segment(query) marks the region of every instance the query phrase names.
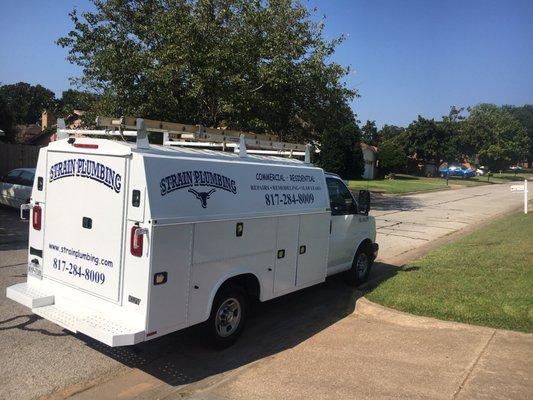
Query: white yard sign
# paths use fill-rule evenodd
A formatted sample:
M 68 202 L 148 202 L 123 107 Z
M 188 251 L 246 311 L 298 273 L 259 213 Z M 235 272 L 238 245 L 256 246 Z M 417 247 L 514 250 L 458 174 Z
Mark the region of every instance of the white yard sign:
M 528 210 L 528 196 L 527 179 L 524 179 L 524 184 L 520 185 L 511 185 L 511 192 L 523 192 L 524 194 L 524 213 L 527 214 Z

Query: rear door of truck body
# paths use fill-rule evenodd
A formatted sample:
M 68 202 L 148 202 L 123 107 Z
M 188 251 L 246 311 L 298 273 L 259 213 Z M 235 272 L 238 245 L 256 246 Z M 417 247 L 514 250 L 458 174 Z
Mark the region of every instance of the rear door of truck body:
M 46 183 L 43 249 L 43 276 L 62 284 L 112 302 L 119 302 L 121 279 L 124 226 L 125 194 L 127 190 L 128 162 L 127 151 L 118 154 L 112 151 L 105 152 L 105 141 L 94 141 L 104 147 L 103 151 L 93 148 L 87 148 L 86 152 L 81 152 L 82 148 L 75 152 L 66 152 L 62 146 L 57 151 L 51 146 L 47 153 Z M 76 143 L 84 141 L 78 139 Z

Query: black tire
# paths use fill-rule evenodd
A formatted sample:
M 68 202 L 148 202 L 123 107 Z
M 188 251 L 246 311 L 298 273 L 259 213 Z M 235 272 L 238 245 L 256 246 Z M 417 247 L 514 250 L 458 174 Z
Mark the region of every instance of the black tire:
M 206 324 L 206 331 L 210 347 L 217 349 L 223 349 L 229 347 L 234 344 L 242 332 L 248 315 L 249 303 L 246 294 L 242 288 L 238 286 L 228 286 L 220 289 L 213 302 L 210 316 Z M 223 330 L 228 330 L 225 334 Z
M 365 282 L 368 278 L 373 262 L 372 255 L 370 254 L 370 250 L 368 246 L 361 246 L 357 251 L 353 261 L 350 270 L 346 271 L 346 280 L 349 285 L 356 287 L 360 285 Z M 364 269 L 361 263 L 366 263 L 366 267 Z

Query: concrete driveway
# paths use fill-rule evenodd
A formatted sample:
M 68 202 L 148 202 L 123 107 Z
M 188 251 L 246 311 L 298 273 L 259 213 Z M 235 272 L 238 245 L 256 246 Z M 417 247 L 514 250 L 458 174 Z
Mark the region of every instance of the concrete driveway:
M 46 321 L 32 315 L 30 311 L 1 296 L 0 303 L 0 398 L 29 399 L 49 394 L 54 398 L 123 399 L 184 398 L 226 399 L 285 398 L 526 398 L 533 392 L 532 335 L 523 334 L 425 319 L 392 312 L 361 299 L 339 279 L 334 278 L 321 285 L 259 306 L 242 338 L 233 348 L 220 352 L 206 351 L 194 328 L 135 346 L 113 349 L 81 336 L 75 336 Z M 377 218 L 382 263 L 375 268 L 373 277 L 393 271 L 398 261 L 444 239 L 459 229 L 470 229 L 477 224 L 520 206 L 520 195 L 510 194 L 508 185 L 482 187 L 398 197 L 383 197 L 376 200 L 373 213 Z M 0 232 L 21 227 L 21 239 L 0 241 L 0 289 L 25 279 L 24 227 L 8 210 L 0 209 Z

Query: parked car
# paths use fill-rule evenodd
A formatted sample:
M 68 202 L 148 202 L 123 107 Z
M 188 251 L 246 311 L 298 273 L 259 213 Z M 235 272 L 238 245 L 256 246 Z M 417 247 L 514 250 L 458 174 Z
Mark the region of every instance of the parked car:
M 29 203 L 35 174 L 35 168 L 21 168 L 19 169 L 14 169 L 0 179 L 0 203 L 12 207 L 19 208 L 21 204 Z
M 480 166 L 480 167 L 476 169 L 475 174 L 478 176 L 482 176 L 487 175 L 489 171 L 488 168 L 484 167 L 485 166 Z
M 464 166 L 455 164 L 445 165 L 439 168 L 439 175 L 444 178 L 445 177 L 450 177 L 469 178 L 475 176 L 475 170 L 468 168 Z
M 515 165 L 517 166 L 512 166 L 508 168 L 513 172 L 522 172 L 523 168 L 521 166 Z

